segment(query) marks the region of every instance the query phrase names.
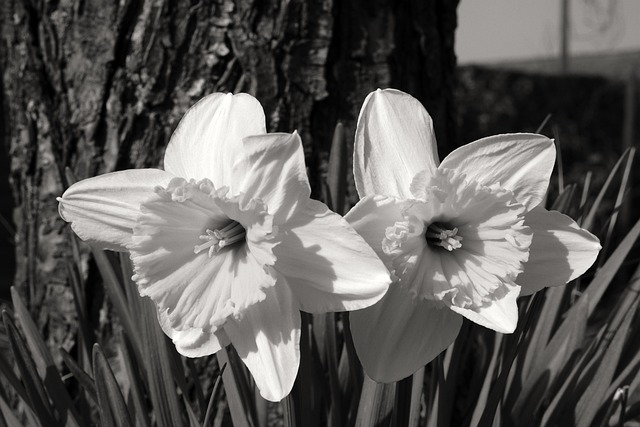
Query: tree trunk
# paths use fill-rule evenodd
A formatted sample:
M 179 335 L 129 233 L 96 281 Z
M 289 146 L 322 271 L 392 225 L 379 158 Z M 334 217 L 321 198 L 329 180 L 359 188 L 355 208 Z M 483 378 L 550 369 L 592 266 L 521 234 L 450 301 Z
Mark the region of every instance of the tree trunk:
M 452 96 L 455 61 L 453 47 L 457 1 L 439 0 L 375 1 L 291 0 L 250 1 L 106 0 L 4 0 L 0 8 L 2 92 L 2 118 L 4 146 L 10 146 L 10 180 L 13 194 L 16 235 L 16 285 L 57 346 L 70 337 L 73 312 L 68 284 L 66 261 L 70 253 L 66 224 L 58 217 L 56 197 L 64 191 L 64 167 L 69 166 L 78 179 L 119 169 L 161 165 L 164 148 L 183 113 L 199 98 L 213 91 L 247 92 L 256 96 L 265 108 L 269 131 L 292 131 L 297 128 L 303 140 L 314 196 L 320 191 L 332 132 L 338 120 L 352 136 L 360 107 L 369 91 L 390 86 L 409 92 L 421 100 L 432 114 L 442 151 L 448 152 L 455 136 Z

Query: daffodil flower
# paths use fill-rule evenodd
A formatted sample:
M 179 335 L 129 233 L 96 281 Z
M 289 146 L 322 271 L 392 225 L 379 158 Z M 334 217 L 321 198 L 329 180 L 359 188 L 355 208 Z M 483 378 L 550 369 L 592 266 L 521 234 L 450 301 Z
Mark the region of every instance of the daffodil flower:
M 299 366 L 300 310 L 316 313 L 362 309 L 376 303 L 386 291 L 391 280 L 387 269 L 374 252 L 344 219 L 319 202 L 311 200 L 301 141 L 297 134 L 266 134 L 264 113 L 258 101 L 249 95 L 211 94 L 192 107 L 181 121 L 166 150 L 163 169 L 125 170 L 84 180 L 72 185 L 59 200 L 59 212 L 81 239 L 101 248 L 130 252 L 135 271 L 134 278 L 141 295 L 150 297 L 157 306 L 160 325 L 183 355 L 193 357 L 213 354 L 231 342 L 253 376 L 263 397 L 277 402 L 290 392 Z
M 417 99 L 397 90 L 378 90 L 368 96 L 362 108 L 357 126 L 354 156 L 354 174 L 360 201 L 345 217 L 374 249 L 391 270 L 394 281 L 385 297 L 374 306 L 351 314 L 351 327 L 356 350 L 368 375 L 378 382 L 397 381 L 412 374 L 448 347 L 458 334 L 463 316 L 476 323 L 502 333 L 514 332 L 518 320 L 517 297 L 533 293 L 547 286 L 560 286 L 582 274 L 592 265 L 600 249 L 599 240 L 565 215 L 541 207 L 555 161 L 555 146 L 549 138 L 534 134 L 507 134 L 484 138 L 457 149 L 439 163 L 431 118 Z

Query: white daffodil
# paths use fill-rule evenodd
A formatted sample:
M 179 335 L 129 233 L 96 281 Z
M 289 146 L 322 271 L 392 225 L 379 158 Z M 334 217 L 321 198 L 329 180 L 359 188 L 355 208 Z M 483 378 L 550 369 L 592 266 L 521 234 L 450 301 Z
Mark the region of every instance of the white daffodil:
M 555 160 L 555 146 L 549 138 L 534 134 L 509 134 L 484 138 L 455 150 L 439 164 L 431 118 L 417 99 L 397 90 L 378 90 L 366 98 L 358 121 L 354 155 L 354 171 L 357 190 L 362 200 L 345 217 L 374 249 L 392 272 L 394 281 L 385 297 L 374 306 L 351 314 L 351 328 L 357 352 L 369 377 L 381 382 L 397 381 L 412 374 L 448 347 L 458 334 L 463 316 L 476 323 L 502 333 L 514 332 L 518 320 L 517 297 L 534 293 L 544 287 L 563 285 L 586 271 L 596 258 L 600 248 L 598 239 L 564 215 L 541 207 Z
M 71 186 L 59 200 L 59 212 L 80 238 L 98 247 L 130 252 L 140 294 L 151 298 L 157 306 L 160 324 L 181 354 L 191 357 L 213 354 L 231 342 L 252 374 L 263 397 L 277 402 L 290 392 L 299 366 L 300 310 L 313 313 L 361 309 L 375 303 L 383 296 L 391 280 L 388 271 L 374 252 L 344 219 L 319 202 L 311 200 L 302 147 L 298 134 L 266 134 L 264 113 L 258 101 L 249 95 L 211 94 L 192 107 L 181 121 L 166 150 L 163 170 L 146 169 L 115 172 L 81 181 Z

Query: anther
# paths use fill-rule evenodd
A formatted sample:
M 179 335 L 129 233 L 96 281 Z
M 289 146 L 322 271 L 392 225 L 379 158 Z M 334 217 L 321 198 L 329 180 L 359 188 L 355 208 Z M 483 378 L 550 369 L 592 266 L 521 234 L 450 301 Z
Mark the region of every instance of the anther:
M 217 229 L 213 230 L 207 229 L 206 234 L 199 236 L 199 239 L 205 243 L 194 246 L 194 253 L 198 253 L 208 248 L 208 256 L 210 258 L 224 248 L 244 239 L 246 234 L 244 227 L 236 221 L 233 221 L 221 229 Z
M 458 231 L 458 228 L 449 229 L 437 223 L 429 225 L 425 234 L 425 238 L 430 245 L 441 247 L 449 251 L 463 247 L 461 243 L 463 239 L 462 236 L 457 235 Z

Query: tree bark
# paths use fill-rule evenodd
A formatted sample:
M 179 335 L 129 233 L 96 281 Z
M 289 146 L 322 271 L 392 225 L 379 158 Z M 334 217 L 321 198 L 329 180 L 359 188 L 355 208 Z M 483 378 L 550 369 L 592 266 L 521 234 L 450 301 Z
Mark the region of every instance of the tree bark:
M 10 179 L 13 194 L 16 231 L 16 285 L 58 346 L 70 337 L 73 312 L 68 284 L 66 261 L 70 253 L 66 224 L 58 217 L 56 197 L 64 191 L 64 168 L 69 166 L 78 179 L 119 169 L 161 165 L 163 152 L 179 119 L 194 101 L 213 91 L 249 92 L 264 105 L 269 131 L 298 131 L 303 140 L 314 196 L 320 193 L 332 132 L 338 120 L 344 124 L 348 136 L 352 136 L 360 107 L 367 94 L 376 88 L 393 87 L 409 92 L 421 100 L 432 114 L 442 151 L 448 152 L 455 137 L 453 97 L 455 58 L 453 47 L 457 1 L 437 0 L 367 0 L 344 1 L 322 0 L 214 1 L 142 0 L 4 0 L 0 8 L 0 23 L 3 45 L 0 55 L 3 136 L 11 154 Z

